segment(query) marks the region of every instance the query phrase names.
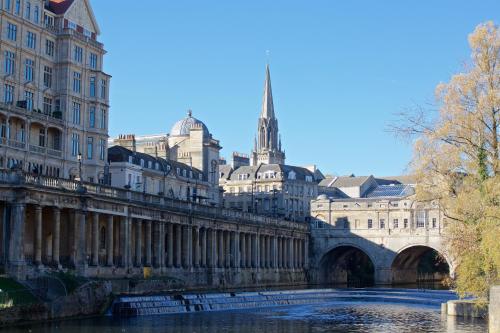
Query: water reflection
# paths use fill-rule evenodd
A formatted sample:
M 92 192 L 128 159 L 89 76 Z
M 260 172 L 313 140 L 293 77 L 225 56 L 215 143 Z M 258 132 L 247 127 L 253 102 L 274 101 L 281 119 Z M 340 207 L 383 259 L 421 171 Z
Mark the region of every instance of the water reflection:
M 39 326 L 6 329 L 3 331 L 15 333 L 21 332 L 46 333 L 66 332 L 71 333 L 133 333 L 137 332 L 154 333 L 164 332 L 171 333 L 248 333 L 252 332 L 283 333 L 354 332 L 456 332 L 465 333 L 486 331 L 486 325 L 484 321 L 456 320 L 452 318 L 442 317 L 437 309 L 429 307 L 420 307 L 405 305 L 381 303 L 332 303 L 328 304 L 256 310 L 189 314 L 183 315 L 157 316 L 121 319 L 112 317 L 55 323 Z

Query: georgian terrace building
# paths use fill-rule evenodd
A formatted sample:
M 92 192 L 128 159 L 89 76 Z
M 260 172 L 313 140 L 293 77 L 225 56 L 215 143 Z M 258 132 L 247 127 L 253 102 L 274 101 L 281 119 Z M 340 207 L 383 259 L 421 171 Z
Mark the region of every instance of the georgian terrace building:
M 91 182 L 104 182 L 104 169 L 107 159 L 107 144 L 110 76 L 103 72 L 103 58 L 105 51 L 102 44 L 97 40 L 100 31 L 88 0 L 2 0 L 0 14 L 0 54 L 1 58 L 0 93 L 0 168 L 18 167 L 29 173 L 65 178 L 76 178 L 79 174 L 79 155 L 82 163 L 83 180 Z
M 208 204 L 209 193 L 211 184 L 204 178 L 203 173 L 199 170 L 182 163 L 161 158 L 138 152 L 133 151 L 121 146 L 114 146 L 109 148 L 108 152 L 109 166 L 109 177 L 111 181 L 111 186 L 149 194 L 164 196 L 168 198 L 202 203 Z

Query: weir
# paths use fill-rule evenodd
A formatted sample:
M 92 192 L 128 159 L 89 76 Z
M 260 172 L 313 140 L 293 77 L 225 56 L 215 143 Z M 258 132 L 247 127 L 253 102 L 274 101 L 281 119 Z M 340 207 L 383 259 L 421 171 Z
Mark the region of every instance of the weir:
M 406 289 L 312 289 L 308 290 L 276 291 L 225 293 L 191 294 L 192 293 L 151 296 L 138 296 L 134 297 L 124 296 L 116 299 L 109 310 L 107 315 L 122 316 L 126 317 L 204 312 L 251 309 L 299 305 L 308 305 L 338 302 L 380 302 L 395 303 L 418 304 L 436 307 L 440 307 L 441 303 L 457 299 L 456 293 L 449 291 L 425 291 Z

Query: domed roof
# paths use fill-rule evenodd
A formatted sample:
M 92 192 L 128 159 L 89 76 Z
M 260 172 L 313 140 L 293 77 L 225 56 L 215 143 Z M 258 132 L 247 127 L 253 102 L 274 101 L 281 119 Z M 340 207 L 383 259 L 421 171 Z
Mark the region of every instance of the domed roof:
M 192 116 L 192 111 L 189 109 L 187 117 L 184 118 L 175 123 L 170 132 L 170 136 L 189 136 L 191 128 L 200 127 L 203 129 L 203 134 L 205 137 L 209 136 L 209 131 L 205 124 L 201 121 L 197 119 Z

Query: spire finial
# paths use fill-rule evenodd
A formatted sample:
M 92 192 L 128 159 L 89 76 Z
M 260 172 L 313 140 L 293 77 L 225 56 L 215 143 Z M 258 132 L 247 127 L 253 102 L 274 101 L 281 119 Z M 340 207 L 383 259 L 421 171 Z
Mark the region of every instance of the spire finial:
M 188 117 L 190 117 L 191 119 L 192 115 L 192 110 L 190 109 L 188 109 L 187 113 Z
M 269 66 L 270 60 L 270 50 L 266 50 L 266 62 L 267 66 Z

